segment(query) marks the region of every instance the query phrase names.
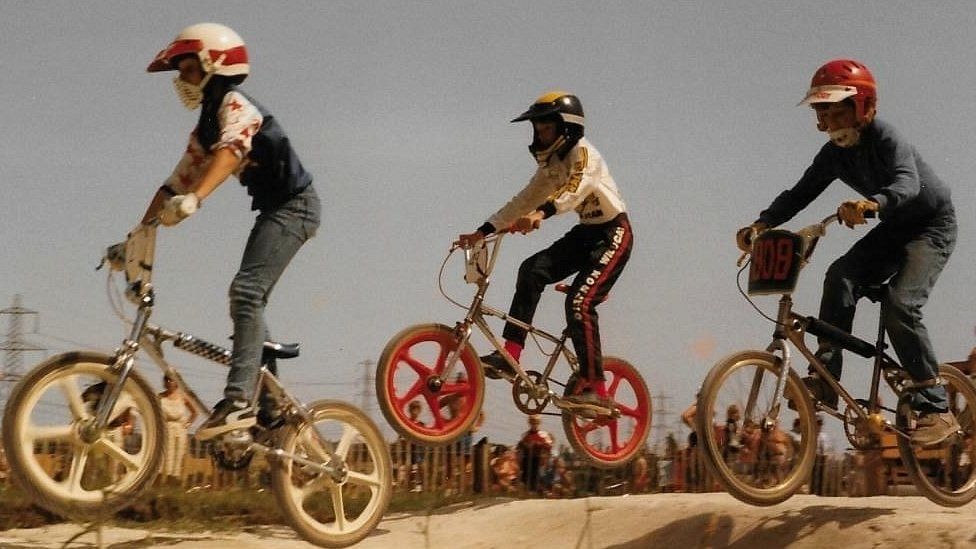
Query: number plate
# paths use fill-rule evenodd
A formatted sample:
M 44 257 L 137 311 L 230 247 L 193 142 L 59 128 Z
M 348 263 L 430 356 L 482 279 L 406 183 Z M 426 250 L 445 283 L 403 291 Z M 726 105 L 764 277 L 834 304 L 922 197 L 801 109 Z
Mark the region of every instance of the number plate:
M 748 293 L 752 295 L 779 294 L 790 294 L 794 291 L 802 263 L 803 238 L 796 234 L 783 230 L 768 230 L 757 236 L 753 243 L 749 276 Z
M 484 279 L 487 271 L 488 253 L 483 239 L 475 245 L 467 252 L 466 269 L 464 278 L 465 282 L 474 284 L 478 283 Z

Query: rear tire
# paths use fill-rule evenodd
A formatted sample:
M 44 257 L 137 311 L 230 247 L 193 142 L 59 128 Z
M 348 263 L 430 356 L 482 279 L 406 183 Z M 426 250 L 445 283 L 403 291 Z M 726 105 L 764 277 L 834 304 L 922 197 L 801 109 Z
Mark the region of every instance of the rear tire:
M 309 409 L 317 430 L 327 443 L 334 444 L 334 454 L 343 461 L 349 475 L 338 482 L 326 473 L 312 469 L 285 457 L 271 468 L 272 484 L 276 499 L 291 526 L 306 541 L 324 547 L 345 547 L 358 542 L 371 533 L 385 513 L 392 495 L 392 468 L 389 448 L 377 426 L 361 411 L 353 405 L 336 400 L 321 400 L 310 404 Z M 321 449 L 310 434 L 310 425 L 303 423 L 285 426 L 280 435 L 280 448 L 286 453 L 299 455 L 314 462 L 328 464 L 329 455 Z
M 115 408 L 109 418 L 110 426 L 101 432 L 87 434 L 84 427 L 93 421 L 98 399 L 108 386 L 115 384 L 119 378 L 110 369 L 115 359 L 111 356 L 89 352 L 69 352 L 49 359 L 28 373 L 14 388 L 3 414 L 3 444 L 14 481 L 36 503 L 57 514 L 80 521 L 105 519 L 130 503 L 153 481 L 160 468 L 165 430 L 156 392 L 134 371 L 130 372 Z
M 604 357 L 603 369 L 607 378 L 608 396 L 615 401 L 615 407 L 621 411 L 620 418 L 607 418 L 585 419 L 567 410 L 562 412 L 562 422 L 567 439 L 576 452 L 596 468 L 607 469 L 624 466 L 635 458 L 643 448 L 651 426 L 652 406 L 649 392 L 644 380 L 636 368 L 621 358 Z M 566 385 L 566 395 L 574 394 L 580 388 L 579 379 L 574 375 Z
M 955 415 L 961 427 L 961 432 L 951 436 L 939 445 L 924 448 L 913 446 L 907 438 L 899 436 L 897 440 L 900 456 L 909 476 L 920 493 L 941 506 L 954 507 L 965 505 L 976 498 L 976 419 L 976 389 L 971 380 L 955 367 L 944 364 L 939 367 L 939 375 L 948 381 L 947 389 L 950 409 Z M 905 430 L 909 425 L 912 414 L 907 400 L 899 403 L 896 425 Z

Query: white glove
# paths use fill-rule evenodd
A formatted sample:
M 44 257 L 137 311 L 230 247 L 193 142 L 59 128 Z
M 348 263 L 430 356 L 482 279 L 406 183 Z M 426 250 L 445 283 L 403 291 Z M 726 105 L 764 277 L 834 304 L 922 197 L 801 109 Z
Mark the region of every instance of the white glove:
M 182 195 L 177 195 L 170 198 L 166 201 L 164 206 L 159 215 L 160 222 L 165 226 L 170 226 L 175 225 L 184 219 L 196 212 L 199 206 L 199 198 L 193 193 L 189 193 Z

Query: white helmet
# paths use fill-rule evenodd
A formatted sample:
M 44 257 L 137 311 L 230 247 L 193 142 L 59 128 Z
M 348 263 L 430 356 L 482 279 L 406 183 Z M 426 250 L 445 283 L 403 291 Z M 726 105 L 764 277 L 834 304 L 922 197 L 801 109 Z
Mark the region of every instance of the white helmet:
M 247 77 L 249 73 L 249 64 L 246 46 L 241 38 L 235 31 L 224 25 L 213 23 L 200 23 L 184 28 L 168 46 L 159 52 L 147 68 L 147 72 L 159 72 L 179 69 L 173 62 L 176 58 L 188 55 L 196 55 L 206 76 L 202 82 L 196 86 L 183 82 L 177 77 L 174 82 L 181 99 L 188 108 L 196 108 L 202 100 L 202 91 L 212 75 Z

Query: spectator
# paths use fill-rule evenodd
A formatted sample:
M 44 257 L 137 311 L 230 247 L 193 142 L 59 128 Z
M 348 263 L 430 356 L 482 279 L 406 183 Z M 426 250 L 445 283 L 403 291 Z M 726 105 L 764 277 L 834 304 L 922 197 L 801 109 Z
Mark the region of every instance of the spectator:
M 547 432 L 540 429 L 541 423 L 541 415 L 533 414 L 528 417 L 529 430 L 523 434 L 518 444 L 518 449 L 521 472 L 521 479 L 523 484 L 530 493 L 540 493 L 540 479 L 543 465 L 547 463 L 553 446 L 553 437 Z
M 421 466 L 424 460 L 425 448 L 421 445 L 415 442 L 409 441 L 403 441 L 409 446 L 409 482 L 411 487 L 410 492 L 421 492 L 423 489 Z M 413 400 L 408 405 L 409 420 L 413 423 L 420 426 L 426 426 L 420 418 L 422 406 L 419 400 Z
M 517 481 L 519 477 L 519 466 L 513 449 L 502 446 L 496 446 L 492 452 L 492 456 L 489 463 L 492 475 L 492 491 L 498 493 L 510 493 L 515 491 Z
M 7 481 L 9 474 L 9 465 L 7 461 L 4 449 L 0 446 L 0 485 L 5 485 Z
M 827 435 L 823 431 L 823 417 L 818 413 L 816 420 L 816 456 L 811 476 L 811 484 L 810 489 L 811 493 L 818 495 L 824 495 L 824 491 L 823 480 L 826 463 L 826 456 L 830 450 Z
M 739 429 L 741 418 L 741 414 L 739 408 L 736 404 L 732 404 L 727 407 L 726 419 L 723 434 L 723 459 L 727 462 L 736 454 L 741 447 L 741 443 L 739 435 Z
M 650 470 L 648 461 L 645 452 L 642 451 L 634 460 L 631 467 L 631 478 L 629 492 L 637 494 L 647 492 L 650 485 Z
M 183 469 L 183 462 L 186 454 L 188 441 L 187 436 L 188 429 L 193 423 L 197 416 L 197 411 L 180 387 L 173 375 L 166 373 L 163 378 L 164 390 L 158 394 L 165 421 L 166 428 L 165 433 L 164 460 L 161 479 L 164 483 L 176 485 L 180 485 Z
M 557 456 L 552 460 L 551 465 L 544 476 L 543 483 L 545 487 L 545 496 L 548 498 L 560 498 L 573 496 L 575 492 L 575 487 L 572 473 L 569 469 L 565 460 L 562 456 Z
M 696 400 L 685 409 L 680 416 L 682 421 L 690 430 L 687 441 L 689 448 L 695 448 L 698 441 L 696 429 L 695 420 L 697 413 L 697 402 L 698 394 L 696 394 Z

